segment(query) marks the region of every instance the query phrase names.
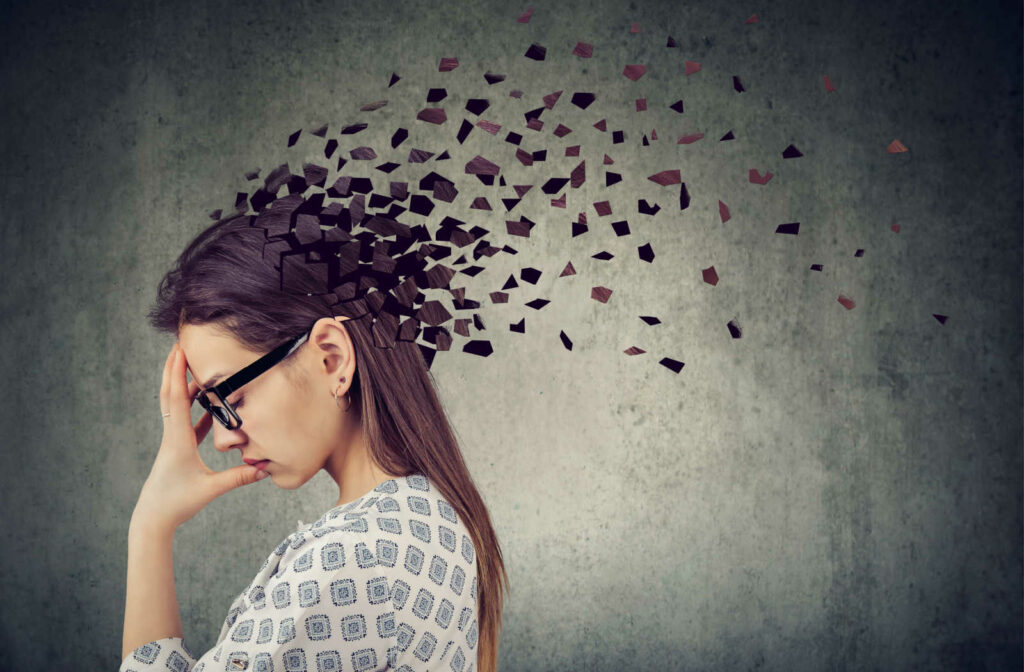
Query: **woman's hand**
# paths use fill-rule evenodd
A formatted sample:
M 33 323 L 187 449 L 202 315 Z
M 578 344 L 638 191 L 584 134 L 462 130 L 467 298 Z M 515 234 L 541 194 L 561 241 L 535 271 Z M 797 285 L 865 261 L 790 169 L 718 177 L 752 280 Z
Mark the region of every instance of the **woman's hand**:
M 191 423 L 190 408 L 200 388 L 195 381 L 187 382 L 185 355 L 176 342 L 165 363 L 160 394 L 161 413 L 170 413 L 169 417 L 163 417 L 163 439 L 151 471 L 144 484 L 132 516 L 131 527 L 140 526 L 172 532 L 216 498 L 231 490 L 256 481 L 258 476 L 267 473 L 249 465 L 240 465 L 218 472 L 211 470 L 203 461 L 198 451 L 198 446 L 208 433 L 213 421 L 207 410 L 194 427 Z

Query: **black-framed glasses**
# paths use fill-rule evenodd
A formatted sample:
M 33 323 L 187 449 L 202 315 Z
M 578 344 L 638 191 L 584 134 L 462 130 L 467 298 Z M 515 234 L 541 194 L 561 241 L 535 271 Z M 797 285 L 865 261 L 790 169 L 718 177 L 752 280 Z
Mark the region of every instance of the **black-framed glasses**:
M 271 351 L 218 384 L 206 390 L 200 390 L 196 397 L 203 408 L 228 429 L 237 429 L 243 424 L 241 419 L 226 398 L 232 393 L 262 374 L 297 350 L 308 339 L 312 326 L 305 333 L 292 339 Z

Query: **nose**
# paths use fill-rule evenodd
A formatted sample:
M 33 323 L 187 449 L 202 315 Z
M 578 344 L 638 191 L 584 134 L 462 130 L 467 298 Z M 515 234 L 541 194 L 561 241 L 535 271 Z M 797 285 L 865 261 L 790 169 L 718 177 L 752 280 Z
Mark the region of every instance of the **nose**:
M 225 427 L 218 421 L 214 420 L 212 429 L 213 433 L 213 442 L 216 449 L 220 452 L 226 452 L 236 447 L 241 450 L 241 445 L 245 444 L 245 439 L 241 429 L 229 429 Z

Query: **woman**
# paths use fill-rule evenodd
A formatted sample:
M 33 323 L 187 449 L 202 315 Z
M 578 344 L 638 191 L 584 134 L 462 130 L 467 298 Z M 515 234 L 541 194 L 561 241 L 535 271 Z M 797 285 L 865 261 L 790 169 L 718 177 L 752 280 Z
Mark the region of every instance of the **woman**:
M 131 518 L 121 672 L 149 670 L 423 670 L 496 671 L 505 572 L 500 548 L 484 503 L 472 481 L 418 345 L 410 340 L 394 340 L 390 347 L 378 347 L 381 312 L 375 320 L 365 300 L 338 301 L 282 290 L 281 267 L 269 260 L 267 230 L 239 216 L 216 222 L 194 239 L 162 281 L 150 319 L 155 328 L 179 338 L 165 363 L 160 399 L 165 436 Z M 232 604 L 214 648 L 197 658 L 185 647 L 174 586 L 171 554 L 174 530 L 223 493 L 266 477 L 279 487 L 295 490 L 314 477 L 323 468 L 340 487 L 336 506 L 283 540 Z M 222 452 L 237 448 L 246 463 L 217 473 L 205 466 L 196 448 L 213 427 L 213 445 Z M 289 266 L 290 281 L 312 288 L 322 276 L 300 264 Z M 195 400 L 207 411 L 193 428 L 188 410 Z

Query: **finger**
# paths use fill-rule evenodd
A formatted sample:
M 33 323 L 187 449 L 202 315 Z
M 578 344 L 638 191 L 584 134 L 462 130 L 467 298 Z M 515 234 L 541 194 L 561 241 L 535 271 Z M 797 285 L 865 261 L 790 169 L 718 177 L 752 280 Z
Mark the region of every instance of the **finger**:
M 212 416 L 209 411 L 205 411 L 193 428 L 196 436 L 197 445 L 202 443 L 213 424 Z
M 170 372 L 176 347 L 174 343 L 165 361 L 159 397 L 161 414 L 166 413 L 169 409 L 169 390 Z
M 188 396 L 188 386 L 185 375 L 186 367 L 184 352 L 179 345 L 176 349 L 175 358 L 171 369 L 170 399 L 169 410 L 173 413 L 179 413 L 186 418 L 190 418 L 190 405 L 191 401 Z M 191 420 L 188 425 L 191 426 Z

